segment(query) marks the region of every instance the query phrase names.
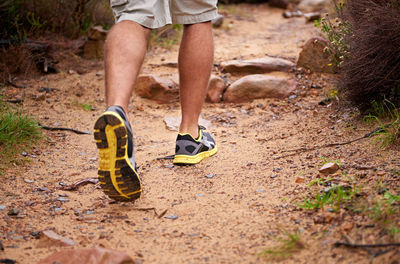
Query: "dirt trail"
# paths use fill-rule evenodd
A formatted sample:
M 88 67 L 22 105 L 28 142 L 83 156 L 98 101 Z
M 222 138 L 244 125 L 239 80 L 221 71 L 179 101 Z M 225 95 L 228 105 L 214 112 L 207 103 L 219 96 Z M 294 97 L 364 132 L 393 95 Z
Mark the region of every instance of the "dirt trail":
M 39 148 L 41 153 L 31 158 L 32 162 L 23 167 L 15 167 L 0 178 L 1 204 L 7 207 L 0 211 L 1 239 L 6 248 L 0 257 L 15 259 L 20 263 L 33 263 L 62 248 L 56 247 L 38 248 L 38 241 L 31 236 L 31 232 L 52 229 L 57 233 L 78 242 L 80 247 L 88 247 L 99 244 L 126 252 L 140 263 L 263 263 L 264 259 L 258 254 L 275 243 L 281 229 L 299 230 L 308 247 L 284 263 L 366 263 L 367 255 L 353 253 L 345 249 L 330 247 L 341 235 L 339 227 L 316 225 L 309 213 L 299 210 L 295 203 L 303 200 L 307 183 L 318 176 L 319 156 L 351 162 L 355 159 L 381 164 L 389 160 L 399 163 L 395 152 L 375 153 L 368 140 L 337 148 L 330 148 L 281 159 L 274 159 L 282 150 L 350 139 L 368 132 L 350 116 L 326 106 L 317 106 L 330 87 L 329 76 L 311 76 L 302 96 L 292 100 L 263 99 L 241 104 L 205 104 L 203 118 L 210 120 L 213 126 L 209 129 L 215 137 L 220 150 L 216 156 L 191 167 L 172 166 L 172 161 L 156 159 L 173 153 L 176 133 L 166 129 L 163 120 L 165 116 L 179 116 L 179 104 L 159 105 L 151 101 L 134 97 L 129 114 L 134 126 L 136 155 L 144 189 L 142 197 L 134 203 L 112 203 L 102 192 L 98 185 L 86 185 L 73 192 L 60 190 L 61 184 L 69 184 L 81 179 L 97 177 L 97 152 L 92 135 L 78 135 L 67 132 L 45 132 L 49 140 Z M 281 10 L 268 8 L 267 6 L 239 6 L 241 12 L 249 15 L 240 20 L 231 14 L 224 23 L 233 25 L 229 28 L 215 29 L 215 62 L 237 58 L 257 58 L 269 54 L 295 59 L 305 41 L 316 32 L 312 24 L 306 24 L 304 18 L 282 19 Z M 62 73 L 31 81 L 25 91 L 23 107 L 43 124 L 91 130 L 95 119 L 104 109 L 104 80 L 103 69 L 82 75 Z M 176 61 L 177 51 L 176 46 L 169 51 L 160 48 L 152 51 L 147 57 L 143 72 L 169 75 L 176 74 L 176 69 L 150 66 L 165 61 Z M 39 102 L 31 99 L 40 86 L 60 89 L 51 92 L 47 102 Z M 323 86 L 318 96 L 308 96 L 308 89 L 312 82 Z M 143 211 L 138 209 L 154 207 L 158 214 L 167 210 L 165 216 L 178 216 L 175 220 L 156 216 L 153 211 Z M 6 215 L 10 208 L 17 208 L 21 211 L 17 217 Z M 96 107 L 95 111 L 85 111 L 81 106 L 82 102 Z M 349 130 L 350 121 L 359 128 Z M 296 181 L 300 177 L 304 178 L 304 182 Z

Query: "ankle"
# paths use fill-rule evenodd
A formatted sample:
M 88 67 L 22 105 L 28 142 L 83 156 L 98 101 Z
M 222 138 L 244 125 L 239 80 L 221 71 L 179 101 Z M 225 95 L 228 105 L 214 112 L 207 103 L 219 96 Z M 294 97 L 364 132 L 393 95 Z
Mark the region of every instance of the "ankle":
M 182 123 L 179 130 L 180 135 L 181 134 L 189 134 L 195 139 L 197 139 L 199 136 L 199 130 L 197 125 L 195 126 L 188 127 L 186 126 L 182 126 Z

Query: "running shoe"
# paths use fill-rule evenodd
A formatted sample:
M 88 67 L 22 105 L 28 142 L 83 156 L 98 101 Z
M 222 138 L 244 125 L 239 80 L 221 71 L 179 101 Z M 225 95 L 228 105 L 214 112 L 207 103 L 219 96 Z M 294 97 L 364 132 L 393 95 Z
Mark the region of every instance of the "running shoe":
M 191 134 L 183 134 L 179 133 L 177 137 L 175 154 L 174 158 L 173 163 L 179 165 L 184 165 L 197 164 L 205 158 L 209 157 L 215 154 L 218 150 L 215 142 L 210 133 L 204 132 L 205 128 L 199 125 L 199 136 L 197 139 L 193 138 Z
M 99 181 L 104 193 L 114 200 L 119 201 L 132 201 L 139 198 L 142 190 L 140 180 L 136 168 L 136 164 L 134 154 L 134 147 L 132 129 L 129 123 L 126 115 L 122 107 L 118 106 L 110 106 L 97 120 L 94 127 L 94 136 L 100 157 L 98 175 Z

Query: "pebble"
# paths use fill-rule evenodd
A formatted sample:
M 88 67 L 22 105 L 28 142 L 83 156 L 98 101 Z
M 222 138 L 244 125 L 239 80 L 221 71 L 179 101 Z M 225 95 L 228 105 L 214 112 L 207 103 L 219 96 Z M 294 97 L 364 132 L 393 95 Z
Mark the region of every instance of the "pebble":
M 27 183 L 34 183 L 35 181 L 34 180 L 26 179 L 24 177 L 24 182 Z
M 272 179 L 278 177 L 278 175 L 274 174 L 269 177 L 272 178 Z
M 5 205 L 0 205 L 0 210 L 3 210 L 7 207 Z
M 41 235 L 41 232 L 39 231 L 34 231 L 29 234 L 36 239 L 39 239 Z
M 28 153 L 24 151 L 20 154 L 25 157 L 29 154 Z
M 197 197 L 204 197 L 206 195 L 202 194 L 196 194 Z
M 174 220 L 178 219 L 178 215 L 173 214 L 173 215 L 164 216 L 164 218 Z
M 16 208 L 13 208 L 9 210 L 8 213 L 9 216 L 17 216 L 20 212 L 20 210 Z
M 255 191 L 260 192 L 265 192 L 265 190 L 263 189 L 258 189 Z
M 67 198 L 63 197 L 59 197 L 55 200 L 62 202 L 69 202 L 69 200 Z
M 215 175 L 211 173 L 211 174 L 206 175 L 205 177 L 208 178 L 213 178 Z
M 287 208 L 288 204 L 286 203 L 284 204 L 282 204 L 281 207 L 283 208 Z

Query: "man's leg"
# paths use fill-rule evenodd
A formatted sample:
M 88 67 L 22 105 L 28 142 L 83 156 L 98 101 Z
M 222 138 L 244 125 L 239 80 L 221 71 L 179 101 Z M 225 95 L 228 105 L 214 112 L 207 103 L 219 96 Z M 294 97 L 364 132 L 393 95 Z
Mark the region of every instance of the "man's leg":
M 127 110 L 132 91 L 134 85 L 145 55 L 150 30 L 145 28 L 134 22 L 128 21 L 124 21 L 115 25 L 109 34 L 106 43 L 106 55 L 105 60 L 107 109 L 97 120 L 94 127 L 94 136 L 100 157 L 98 175 L 101 186 L 104 192 L 112 199 L 122 201 L 131 201 L 139 198 L 142 190 L 141 183 L 136 170 L 136 163 L 134 155 L 133 133 L 127 117 Z
M 179 53 L 179 59 L 178 59 L 180 79 L 180 98 L 182 113 L 182 121 L 180 127 L 180 133 L 190 133 L 194 138 L 198 137 L 198 120 L 206 95 L 213 62 L 213 55 L 214 49 L 213 44 L 212 27 L 211 22 L 207 22 L 189 25 L 185 25 Z
M 140 70 L 146 51 L 147 45 L 151 30 L 131 21 L 123 21 L 113 26 L 107 38 L 105 49 L 106 99 L 107 106 L 117 105 L 122 106 L 126 113 L 133 88 Z

